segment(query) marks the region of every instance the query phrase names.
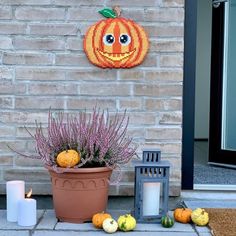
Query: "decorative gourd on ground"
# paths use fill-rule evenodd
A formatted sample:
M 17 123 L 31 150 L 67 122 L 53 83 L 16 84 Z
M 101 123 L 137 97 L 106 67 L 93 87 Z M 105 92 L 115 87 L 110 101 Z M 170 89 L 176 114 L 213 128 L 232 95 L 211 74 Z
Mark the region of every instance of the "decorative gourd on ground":
M 103 213 L 95 213 L 97 214 L 93 215 L 92 220 L 93 225 L 97 228 L 102 228 L 103 226 L 103 222 L 105 219 L 112 218 L 110 214 L 102 212 Z
M 112 233 L 116 232 L 118 228 L 118 224 L 115 220 L 111 218 L 108 218 L 104 220 L 102 225 L 103 229 L 106 233 Z
M 186 208 L 182 207 L 184 208 L 176 208 L 174 211 L 174 219 L 178 222 L 183 223 L 187 223 L 191 222 L 191 216 L 192 210 L 190 208 Z
M 60 152 L 57 156 L 56 161 L 58 165 L 59 166 L 65 168 L 71 168 L 78 164 L 80 160 L 80 155 L 77 151 L 70 149 L 68 150 L 67 150 Z
M 171 228 L 174 224 L 174 219 L 170 216 L 168 214 L 164 216 L 162 216 L 161 221 L 162 226 L 166 228 Z
M 204 226 L 208 224 L 209 220 L 209 216 L 207 212 L 204 210 L 206 209 L 198 208 L 194 210 L 191 214 L 191 218 L 194 223 L 199 226 Z
M 132 231 L 136 226 L 136 221 L 134 217 L 129 214 L 127 214 L 120 216 L 118 219 L 118 226 L 121 231 Z

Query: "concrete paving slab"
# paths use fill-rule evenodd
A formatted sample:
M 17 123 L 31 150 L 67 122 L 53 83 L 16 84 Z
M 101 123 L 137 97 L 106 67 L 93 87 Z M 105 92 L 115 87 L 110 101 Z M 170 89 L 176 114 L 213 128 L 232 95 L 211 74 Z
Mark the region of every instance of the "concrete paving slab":
M 36 226 L 23 227 L 18 225 L 17 222 L 8 222 L 7 219 L 6 210 L 0 210 L 0 222 L 1 230 L 20 230 L 24 229 L 29 230 L 33 229 Z M 44 210 L 38 210 L 37 213 L 37 223 L 38 221 L 42 216 L 44 212 Z
M 19 230 L 0 230 L 0 236 L 30 236 L 30 235 L 29 231 Z
M 0 236 L 68 236 L 66 235 L 74 236 L 78 235 L 82 236 L 107 235 L 103 230 L 97 229 L 90 223 L 79 224 L 75 224 L 63 222 L 57 222 L 57 218 L 55 216 L 54 210 L 38 210 L 37 213 L 38 219 L 38 223 L 36 227 L 20 227 L 15 223 L 7 222 L 6 217 L 6 210 L 0 210 Z M 151 236 L 155 235 L 168 236 L 210 236 L 210 230 L 206 227 L 198 227 L 194 228 L 194 226 L 189 224 L 183 224 L 176 222 L 172 228 L 166 228 L 162 227 L 159 223 L 148 224 L 144 224 L 138 223 L 135 230 L 129 233 L 129 235 L 138 236 Z M 113 217 L 117 219 L 119 215 L 126 213 L 128 211 L 112 210 L 110 212 Z M 123 232 L 117 232 L 116 235 L 119 236 L 123 236 L 127 234 Z M 171 216 L 172 212 L 169 213 Z
M 58 230 L 61 231 L 59 230 L 64 230 L 81 231 L 99 231 L 99 229 L 96 229 L 92 224 L 92 223 L 75 224 L 75 223 L 58 222 L 56 225 L 55 229 L 56 231 Z
M 208 190 L 183 190 L 185 191 L 181 191 L 181 197 L 180 195 L 181 200 L 197 200 L 202 201 L 206 200 L 209 201 L 214 200 L 219 201 L 219 199 L 226 201 L 235 201 L 236 197 L 236 192 L 232 190 L 233 191 L 224 191 L 220 190 L 216 191 Z
M 198 226 L 194 226 L 196 231 L 199 233 L 209 233 L 210 231 L 210 230 L 207 226 L 205 227 Z
M 199 233 L 198 236 L 213 236 L 213 233 L 212 235 L 209 231 L 208 233 Z
M 34 232 L 33 236 L 69 236 L 67 235 L 74 236 L 78 236 L 78 232 L 72 231 L 37 231 L 35 232 Z M 171 231 L 173 232 L 161 232 L 161 236 L 197 236 L 197 234 L 192 232 L 175 232 Z M 128 233 L 129 235 L 134 236 L 150 236 L 160 235 L 160 232 L 152 232 L 150 235 L 150 232 L 139 232 L 133 231 Z M 93 236 L 95 235 L 94 232 L 79 232 L 79 235 L 82 236 Z M 106 235 L 108 234 L 103 231 L 97 231 L 95 236 Z M 127 233 L 128 232 L 116 232 L 115 235 L 118 236 L 123 236 L 127 235 Z
M 55 227 L 58 221 L 55 215 L 55 211 L 53 210 L 46 210 L 44 213 L 42 218 L 40 222 L 39 223 L 36 228 L 37 230 L 39 229 L 43 230 L 41 229 L 46 229 L 53 230 Z
M 146 232 L 180 232 L 195 232 L 193 228 L 190 224 L 183 224 L 176 222 L 172 228 L 166 228 L 162 227 L 162 225 L 157 223 L 155 224 L 140 224 L 140 223 L 136 225 L 135 231 Z
M 186 200 L 184 201 L 187 206 L 188 207 L 192 209 L 199 208 L 236 208 L 236 201 L 234 200 L 223 201 L 221 200 Z

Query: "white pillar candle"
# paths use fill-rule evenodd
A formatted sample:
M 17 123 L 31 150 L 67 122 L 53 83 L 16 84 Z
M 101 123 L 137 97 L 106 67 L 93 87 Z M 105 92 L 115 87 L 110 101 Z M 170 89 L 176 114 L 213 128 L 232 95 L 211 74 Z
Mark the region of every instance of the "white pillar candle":
M 29 198 L 25 198 L 25 199 L 19 201 L 18 206 L 18 225 L 23 226 L 32 226 L 36 224 L 36 200 L 34 199 Z
M 154 182 L 150 183 L 144 183 L 143 188 L 143 215 L 146 216 L 158 215 L 159 214 L 160 200 L 160 183 L 157 183 Z
M 15 222 L 17 221 L 18 211 L 18 201 L 24 199 L 25 191 L 25 185 L 24 181 L 20 181 L 16 180 L 17 181 L 9 181 L 6 183 L 7 201 L 7 220 L 11 222 Z

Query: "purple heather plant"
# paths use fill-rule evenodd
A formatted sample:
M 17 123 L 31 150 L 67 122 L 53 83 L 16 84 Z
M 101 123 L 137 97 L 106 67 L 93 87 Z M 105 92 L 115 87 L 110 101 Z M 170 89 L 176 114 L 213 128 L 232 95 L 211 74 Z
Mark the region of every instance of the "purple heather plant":
M 126 115 L 126 111 L 120 116 L 117 112 L 113 118 L 111 118 L 108 112 L 101 111 L 95 107 L 90 115 L 88 112 L 81 112 L 76 115 L 67 114 L 61 112 L 53 114 L 50 109 L 48 119 L 47 134 L 44 134 L 43 129 L 41 124 L 36 123 L 36 131 L 34 135 L 28 131 L 34 139 L 36 143 L 36 151 L 37 155 L 32 157 L 33 158 L 41 159 L 44 164 L 52 167 L 57 170 L 56 156 L 63 150 L 73 149 L 81 153 L 81 162 L 73 168 L 86 167 L 95 167 L 106 166 L 112 168 L 119 168 L 120 165 L 128 163 L 135 153 L 137 146 L 132 143 L 132 139 L 126 136 L 129 119 Z

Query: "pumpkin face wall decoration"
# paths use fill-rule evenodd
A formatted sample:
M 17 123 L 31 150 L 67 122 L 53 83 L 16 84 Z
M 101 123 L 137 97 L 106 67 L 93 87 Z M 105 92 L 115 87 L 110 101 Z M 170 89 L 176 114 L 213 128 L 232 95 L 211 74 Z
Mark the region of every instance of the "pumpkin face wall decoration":
M 84 50 L 90 62 L 100 67 L 105 68 L 130 68 L 139 65 L 144 59 L 147 53 L 149 47 L 149 43 L 147 35 L 143 27 L 133 21 L 132 20 L 120 17 L 120 12 L 116 7 L 116 11 L 107 8 L 98 12 L 107 18 L 106 20 L 102 20 L 91 26 L 88 30 L 85 36 L 84 41 Z

